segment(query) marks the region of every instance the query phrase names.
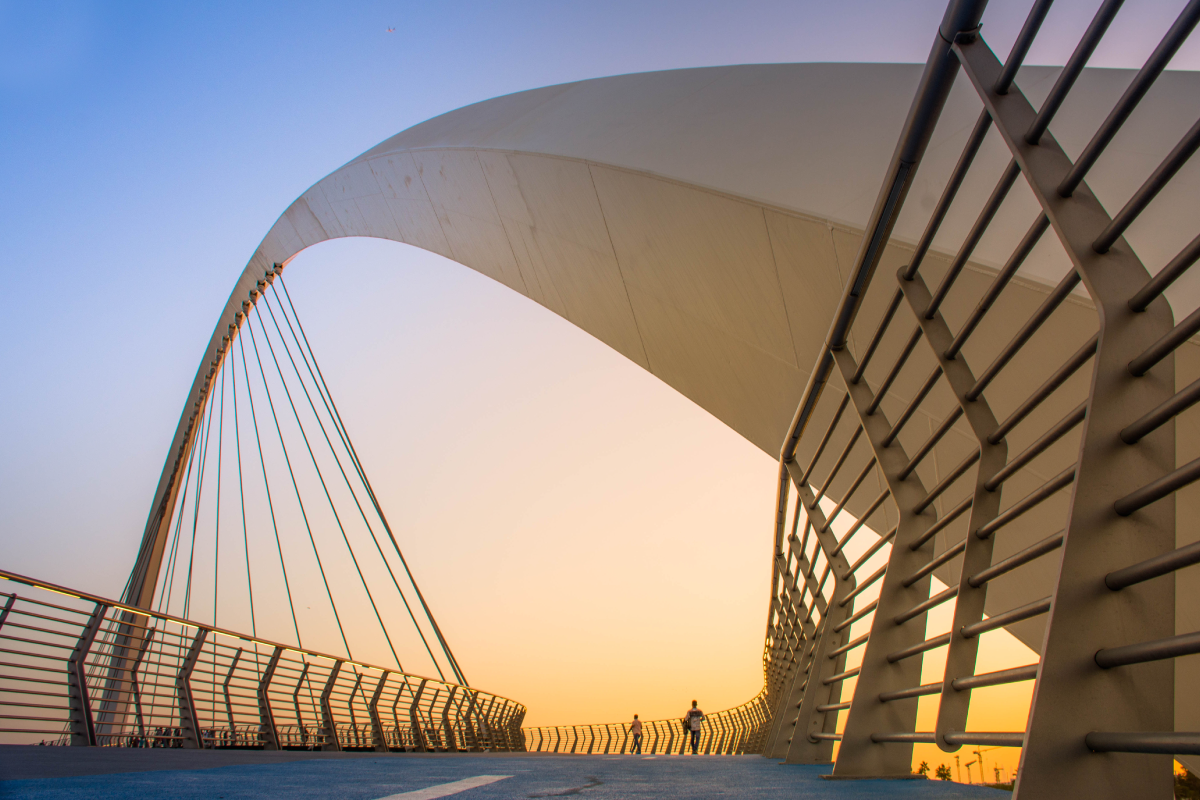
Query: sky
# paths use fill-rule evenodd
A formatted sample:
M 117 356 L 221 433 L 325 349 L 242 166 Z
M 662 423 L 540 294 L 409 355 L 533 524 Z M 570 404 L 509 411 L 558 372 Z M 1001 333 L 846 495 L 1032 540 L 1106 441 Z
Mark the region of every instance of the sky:
M 568 81 L 639 71 L 740 63 L 815 61 L 924 61 L 945 5 L 939 0 L 816 2 L 204 3 L 0 2 L 0 387 L 0 567 L 112 597 L 124 586 L 182 404 L 218 312 L 251 253 L 282 210 L 312 183 L 386 137 L 437 114 L 493 96 Z M 288 265 L 287 279 L 355 443 L 425 592 L 472 683 L 526 703 L 531 725 L 674 716 L 695 696 L 712 711 L 744 702 L 760 689 L 776 462 L 661 382 L 541 307 L 444 258 L 394 243 L 348 240 L 315 246 Z M 1180 0 L 1129 3 L 1092 63 L 1138 67 L 1184 3 Z M 1060 0 L 1042 38 L 1078 37 L 1098 3 L 1094 0 Z M 1029 3 L 1015 3 L 985 16 L 984 34 L 999 53 L 1006 53 Z M 1033 49 L 1029 63 L 1062 63 L 1067 54 L 1048 44 Z M 1200 68 L 1200 46 L 1191 41 L 1172 67 Z

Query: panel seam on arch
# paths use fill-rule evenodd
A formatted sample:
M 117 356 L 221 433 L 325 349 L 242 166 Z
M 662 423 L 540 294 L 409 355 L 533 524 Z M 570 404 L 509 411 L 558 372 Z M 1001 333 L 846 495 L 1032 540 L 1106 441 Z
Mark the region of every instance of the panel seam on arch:
M 655 375 L 648 353 L 629 291 L 627 282 L 620 263 L 620 259 L 613 242 L 607 219 L 607 215 L 595 184 L 593 169 L 594 164 L 590 161 L 585 161 L 589 177 L 597 204 L 600 210 L 611 252 L 619 274 L 626 299 L 645 361 L 647 370 Z
M 473 154 L 488 191 L 493 210 L 500 224 L 500 228 L 509 246 L 514 268 L 521 280 L 525 296 L 531 299 L 529 284 L 521 268 L 521 264 L 516 255 L 511 236 L 504 224 L 504 219 L 501 213 L 488 179 L 487 172 L 483 165 L 479 150 L 475 150 Z M 538 280 L 539 290 L 545 295 Z
M 785 321 L 787 325 L 788 337 L 794 357 L 796 369 L 802 371 L 803 367 L 800 363 L 795 344 L 795 337 L 790 321 L 790 315 L 787 305 L 787 299 L 779 272 L 778 261 L 770 228 L 766 216 L 766 207 L 760 207 L 765 232 L 772 257 L 772 261 L 785 317 Z

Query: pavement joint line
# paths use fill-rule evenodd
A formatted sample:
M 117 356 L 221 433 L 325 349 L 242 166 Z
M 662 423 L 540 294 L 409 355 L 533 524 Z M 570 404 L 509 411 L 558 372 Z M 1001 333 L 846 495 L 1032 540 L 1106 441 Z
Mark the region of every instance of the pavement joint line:
M 392 794 L 378 800 L 434 800 L 463 792 L 473 788 L 488 785 L 514 776 L 511 775 L 481 775 L 456 781 L 432 786 L 422 789 Z

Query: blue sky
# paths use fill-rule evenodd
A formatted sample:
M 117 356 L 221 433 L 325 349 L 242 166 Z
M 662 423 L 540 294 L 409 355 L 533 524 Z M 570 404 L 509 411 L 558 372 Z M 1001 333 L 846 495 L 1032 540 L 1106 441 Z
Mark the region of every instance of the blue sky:
M 117 595 L 124 582 L 187 388 L 230 286 L 278 214 L 310 184 L 378 142 L 433 115 L 492 96 L 555 83 L 628 72 L 735 63 L 802 61 L 923 61 L 944 8 L 942 0 L 847 2 L 196 3 L 0 2 L 0 422 L 0 566 L 104 594 Z M 495 478 L 484 497 L 499 524 L 557 534 L 572 517 L 617 512 L 596 506 L 588 464 L 555 471 L 546 466 L 586 451 L 595 470 L 639 463 L 615 493 L 640 510 L 653 494 L 656 531 L 675 520 L 721 533 L 703 509 L 680 512 L 696 488 L 669 475 L 682 438 L 729 495 L 718 519 L 743 521 L 763 538 L 774 489 L 774 463 L 703 412 L 539 307 L 437 257 L 396 245 L 343 241 L 318 247 L 298 259 L 288 278 L 340 396 L 366 398 L 346 410 L 352 434 L 375 441 L 363 458 L 379 484 L 423 487 L 403 513 L 413 537 L 446 525 L 445 510 L 461 503 L 453 453 L 465 442 L 463 420 L 487 417 L 493 429 L 523 430 L 524 445 L 495 439 Z M 1180 0 L 1129 3 L 1093 63 L 1137 67 L 1184 3 Z M 451 600 L 451 550 L 415 541 L 419 563 L 447 610 L 447 628 L 465 630 L 473 599 Z M 745 562 L 746 607 L 759 645 L 767 566 L 760 541 Z M 1006 53 L 1029 3 L 994 4 L 984 32 L 997 51 Z M 1098 2 L 1059 0 L 1046 26 L 1050 36 L 1078 37 Z M 736 692 L 755 691 L 757 645 L 751 644 L 738 680 Z M 1046 45 L 1031 54 L 1032 63 L 1061 63 L 1067 54 Z M 1200 46 L 1192 41 L 1173 66 L 1200 67 Z M 580 432 L 576 419 L 598 407 L 606 409 L 590 431 Z M 674 533 L 656 544 L 668 560 Z M 731 631 L 747 625 L 736 614 L 727 620 Z M 539 516 L 529 510 L 548 503 L 556 509 Z M 483 592 L 490 578 L 467 581 Z

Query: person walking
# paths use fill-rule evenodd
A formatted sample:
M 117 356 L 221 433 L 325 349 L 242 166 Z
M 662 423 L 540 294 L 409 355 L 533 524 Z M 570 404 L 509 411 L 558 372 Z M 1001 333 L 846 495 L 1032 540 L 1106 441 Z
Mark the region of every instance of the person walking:
M 692 754 L 694 755 L 698 754 L 698 749 L 704 718 L 704 713 L 697 706 L 697 700 L 692 700 L 692 706 L 686 713 L 684 719 L 684 724 L 685 732 L 690 732 L 690 739 Z
M 630 731 L 633 737 L 633 753 L 640 755 L 641 753 L 642 731 L 643 725 L 636 713 L 630 726 Z

